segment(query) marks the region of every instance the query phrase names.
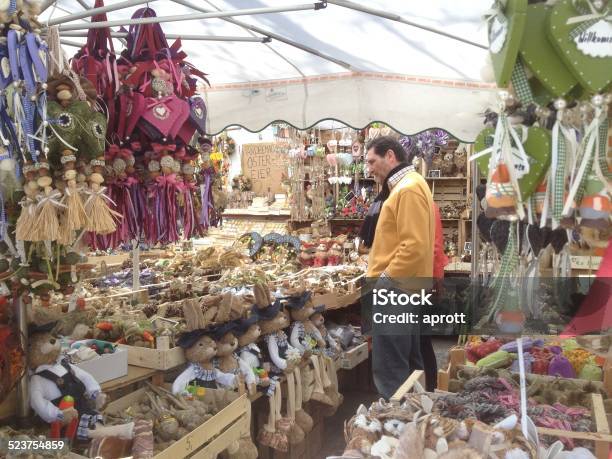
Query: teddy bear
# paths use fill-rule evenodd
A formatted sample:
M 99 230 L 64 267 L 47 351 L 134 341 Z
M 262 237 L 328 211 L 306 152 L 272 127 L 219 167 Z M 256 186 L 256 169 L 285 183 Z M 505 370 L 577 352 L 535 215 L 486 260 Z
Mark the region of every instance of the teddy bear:
M 302 354 L 304 359 L 309 359 L 314 349 L 318 347 L 325 348 L 325 343 L 319 331 L 309 319 L 315 311 L 312 301 L 312 292 L 306 291 L 297 295 L 286 298 L 286 306 L 290 311 L 292 322 L 291 326 L 290 341 L 291 345 L 299 350 Z
M 259 441 L 263 444 L 282 451 L 286 451 L 287 445 L 281 437 L 284 433 L 287 443 L 300 443 L 304 438 L 304 432 L 295 422 L 295 379 L 294 370 L 301 360 L 301 353 L 289 343 L 287 336 L 283 330 L 288 327 L 290 322 L 288 314 L 282 307 L 279 300 L 257 309 L 260 319 L 260 327 L 266 343 L 271 374 L 276 375 L 285 374 L 287 378 L 287 405 L 288 413 L 284 418 L 280 414 L 280 399 L 275 405 L 277 417 L 275 432 L 271 432 L 272 426 L 265 426 L 260 433 Z
M 324 324 L 324 317 L 322 313 L 326 306 L 315 307 L 315 311 L 310 319 L 314 326 L 317 328 L 323 339 L 324 345 L 322 349 L 322 360 L 321 364 L 322 370 L 331 383 L 325 390 L 326 394 L 333 402 L 329 410 L 324 411 L 324 415 L 333 415 L 338 407 L 343 401 L 343 396 L 338 390 L 337 370 L 335 364 L 335 359 L 341 354 L 342 350 L 340 345 L 328 331 Z
M 318 330 L 326 344 L 326 348 L 324 352 L 331 357 L 334 358 L 338 357 L 342 351 L 342 347 L 333 337 L 328 331 L 325 325 L 325 321 L 324 317 L 322 313 L 322 308 L 315 308 L 314 313 L 310 316 L 310 320 L 313 324 Z
M 334 242 L 331 247 L 328 256 L 327 261 L 327 265 L 332 266 L 336 266 L 342 264 L 343 258 L 343 251 L 342 246 L 339 242 Z
M 327 245 L 321 242 L 317 247 L 314 256 L 314 261 L 313 266 L 318 267 L 327 266 L 328 254 Z
M 239 358 L 236 352 L 239 345 L 238 339 L 233 332 L 236 326 L 236 322 L 232 321 L 222 325 L 217 329 L 215 337 L 217 341 L 217 354 L 213 362 L 214 366 L 222 372 L 235 374 L 238 378 L 238 390 L 239 394 L 244 393 L 244 380 L 249 388 L 249 392 L 253 393 L 257 381 L 256 376 L 250 367 L 243 360 Z
M 332 416 L 341 404 L 344 398 L 338 390 L 338 382 L 336 366 L 334 359 L 338 356 L 341 350 L 339 346 L 333 338 L 326 330 L 322 313 L 326 306 L 318 306 L 313 308 L 313 312 L 309 317 L 312 326 L 316 328 L 321 338 L 317 343 L 316 355 L 312 362 L 315 368 L 314 372 L 315 378 L 315 388 L 312 395 L 312 398 L 328 406 L 323 410 L 324 416 Z
M 177 340 L 177 345 L 183 348 L 186 359 L 191 364 L 173 381 L 172 390 L 173 394 L 184 394 L 189 392 L 188 387 L 193 385 L 208 388 L 218 388 L 218 385 L 228 388 L 236 387 L 238 378 L 235 374 L 223 372 L 215 367 L 213 360 L 217 354 L 217 343 L 213 337 L 216 331 L 214 327 L 210 326 L 199 304 L 193 300 L 185 303 L 183 309 L 186 322 L 191 329 L 182 333 Z
M 124 439 L 132 439 L 134 434 L 134 423 L 109 426 L 103 426 L 103 418 L 100 412 L 106 401 L 106 395 L 101 392 L 101 387 L 91 374 L 61 358 L 61 342 L 51 333 L 55 325 L 51 323 L 30 328 L 28 349 L 29 365 L 32 372 L 30 379 L 30 406 L 41 419 L 51 424 L 50 438 L 75 438 L 85 440 L 107 437 L 118 437 Z

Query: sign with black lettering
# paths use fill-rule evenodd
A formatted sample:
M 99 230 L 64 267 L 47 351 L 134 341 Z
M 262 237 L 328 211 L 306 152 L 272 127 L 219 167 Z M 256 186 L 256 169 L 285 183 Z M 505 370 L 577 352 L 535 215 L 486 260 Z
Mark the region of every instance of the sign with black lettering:
M 287 157 L 288 145 L 284 143 L 270 142 L 265 143 L 245 144 L 242 147 L 242 173 L 251 179 L 252 187 L 253 192 L 260 196 L 268 194 L 268 188 L 273 193 L 282 193 L 282 183 L 283 175 L 287 173 L 288 155 Z

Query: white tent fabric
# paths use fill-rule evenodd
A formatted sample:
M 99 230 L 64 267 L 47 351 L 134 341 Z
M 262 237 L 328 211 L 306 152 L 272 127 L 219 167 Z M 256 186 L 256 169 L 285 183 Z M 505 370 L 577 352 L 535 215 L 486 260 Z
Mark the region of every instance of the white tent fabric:
M 495 102 L 495 90 L 492 84 L 481 81 L 481 69 L 485 63 L 487 50 L 425 30 L 333 4 L 322 9 L 235 17 L 233 24 L 225 18 L 162 23 L 163 30 L 169 34 L 263 37 L 269 34 L 274 38 L 270 43 L 225 42 L 184 40 L 182 47 L 193 64 L 210 75 L 212 87 L 205 90 L 210 112 L 209 133 L 215 133 L 230 125 L 237 124 L 255 132 L 275 120 L 286 121 L 300 128 L 306 128 L 322 119 L 334 118 L 354 127 L 362 127 L 373 121 L 385 122 L 408 135 L 432 127 L 444 128 L 463 141 L 473 141 L 481 126 L 481 113 Z M 387 0 L 355 0 L 358 4 L 402 16 L 411 21 L 484 45 L 487 41 L 482 16 L 491 0 L 473 0 L 467 1 L 437 0 L 428 2 Z M 159 16 L 284 6 L 309 3 L 300 0 L 150 0 L 149 5 Z M 84 11 L 83 6 L 93 6 L 93 0 L 57 0 L 41 16 L 41 22 Z M 141 5 L 106 13 L 110 21 L 128 19 Z M 321 57 L 281 41 L 279 36 L 320 53 Z M 84 43 L 85 39 L 71 36 L 64 39 L 74 43 Z M 69 22 L 87 26 L 88 18 Z M 105 0 L 106 5 L 113 5 L 121 0 Z M 76 48 L 67 48 L 69 56 Z M 116 40 L 117 49 L 123 46 Z

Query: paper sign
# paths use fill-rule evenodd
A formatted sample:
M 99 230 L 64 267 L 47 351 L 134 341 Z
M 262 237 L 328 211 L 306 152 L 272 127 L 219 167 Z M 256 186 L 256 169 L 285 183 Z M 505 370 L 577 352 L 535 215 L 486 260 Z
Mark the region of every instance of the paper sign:
M 242 146 L 242 173 L 251 180 L 253 192 L 260 196 L 267 195 L 268 189 L 273 193 L 283 193 L 282 185 L 283 175 L 286 175 L 288 162 L 288 145 L 284 143 L 268 142 L 266 143 L 246 144 Z

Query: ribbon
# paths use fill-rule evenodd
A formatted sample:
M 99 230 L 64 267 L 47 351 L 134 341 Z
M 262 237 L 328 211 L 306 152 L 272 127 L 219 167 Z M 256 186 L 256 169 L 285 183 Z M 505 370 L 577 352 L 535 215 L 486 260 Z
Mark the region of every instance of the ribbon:
M 572 3 L 576 11 L 577 11 L 582 15 L 569 18 L 566 22 L 567 25 L 579 24 L 578 26 L 572 30 L 568 33 L 573 40 L 593 25 L 602 20 L 609 22 L 612 22 L 612 16 L 609 6 L 600 12 L 597 10 L 590 0 L 582 0 L 582 3 L 576 0 L 572 0 Z
M 547 186 L 540 227 L 545 228 L 547 221 L 550 217 L 552 221 L 551 228 L 555 229 L 559 226 L 563 211 L 565 184 L 568 174 L 568 165 L 574 161 L 574 157 L 577 146 L 576 136 L 573 130 L 565 126 L 563 122 L 563 109 L 557 110 L 557 118 L 552 130 L 552 151 L 551 166 L 547 175 Z
M 172 173 L 173 174 L 166 175 L 162 175 L 155 178 L 155 182 L 160 186 L 171 185 L 177 185 L 178 183 L 177 179 L 176 174 Z
M 519 57 L 516 62 L 511 77 L 512 86 L 520 101 L 527 105 L 536 103 L 530 86 L 522 59 Z
M 167 151 L 174 152 L 176 149 L 176 144 L 165 144 L 153 143 L 152 142 L 151 147 L 153 151 L 154 152 L 158 154 L 164 152 L 162 151 Z
M 487 22 L 491 21 L 497 17 L 499 21 L 503 23 L 507 21 L 504 12 L 505 4 L 506 4 L 505 0 L 495 0 L 493 4 L 490 9 L 489 9 L 484 13 L 482 18 Z
M 489 321 L 495 316 L 496 312 L 506 304 L 511 288 L 510 284 L 512 275 L 519 263 L 519 254 L 518 233 L 519 227 L 518 222 L 514 221 L 510 223 L 508 241 L 501 260 L 501 264 L 499 268 L 498 273 L 491 286 L 495 291 L 495 297 L 490 310 L 487 320 Z
M 521 138 L 514 128 L 508 121 L 505 112 L 501 109 L 498 119 L 492 146 L 471 156 L 467 161 L 473 161 L 490 153 L 489 163 L 488 182 L 490 185 L 492 176 L 497 166 L 502 163 L 506 164 L 510 177 L 511 185 L 517 197 L 516 211 L 520 219 L 524 219 L 525 213 L 523 206 L 523 201 L 520 188 L 518 183 L 518 179 L 524 175 L 528 174 L 530 169 L 529 160 L 522 143 L 527 140 L 527 129 L 522 126 Z M 518 159 L 518 167 L 520 170 L 520 177 L 517 171 L 517 161 Z M 514 153 L 511 140 L 513 140 L 515 146 Z
M 605 141 L 606 131 L 602 140 L 602 131 L 600 127 L 607 124 L 605 112 L 601 106 L 595 105 L 595 116 L 587 128 L 584 136 L 580 144 L 575 165 L 578 169 L 574 170 L 571 178 L 570 189 L 561 214 L 565 217 L 570 215 L 573 205 L 579 206 L 583 198 L 586 181 L 590 172 L 593 171 L 609 193 L 611 192 L 612 186 L 606 178 L 601 168 L 602 162 L 600 158 L 600 154 L 602 150 L 601 143 Z
M 48 194 L 44 195 L 40 198 L 36 207 L 38 208 L 42 207 L 45 203 L 49 202 L 56 207 L 67 208 L 67 206 L 60 202 L 62 194 L 57 190 L 53 190 Z
M 106 194 L 107 187 L 101 187 L 97 190 L 93 190 L 89 188 L 84 189 L 84 193 L 89 196 L 84 205 L 87 207 L 94 197 L 99 197 L 105 200 L 111 204 L 115 207 L 118 205 Z
M 107 150 L 105 154 L 105 158 L 107 161 L 111 161 L 116 158 L 127 159 L 133 155 L 132 150 L 125 148 L 121 148 L 117 145 L 113 143 Z
M 204 183 L 200 186 L 201 200 L 202 206 L 200 218 L 200 224 L 206 229 L 210 226 L 210 222 L 209 213 L 211 208 L 213 208 L 212 201 L 212 192 L 211 188 L 212 178 L 212 172 L 209 168 L 203 171 L 204 179 Z

